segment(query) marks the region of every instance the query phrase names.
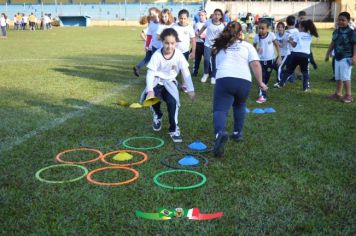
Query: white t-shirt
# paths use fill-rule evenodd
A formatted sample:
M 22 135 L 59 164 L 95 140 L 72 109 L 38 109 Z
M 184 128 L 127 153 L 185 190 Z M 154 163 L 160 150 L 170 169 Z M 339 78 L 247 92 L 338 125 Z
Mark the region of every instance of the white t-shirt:
M 294 47 L 293 52 L 297 52 L 301 53 L 310 54 L 310 48 L 312 41 L 312 36 L 310 33 L 304 32 L 299 32 L 299 33 L 296 38 L 295 42 L 297 43 L 296 47 Z
M 210 19 L 205 22 L 204 27 L 206 27 L 206 34 L 205 43 L 204 45 L 211 48 L 214 43 L 215 40 L 218 36 L 223 30 L 225 27 L 223 23 L 218 24 L 220 25 L 215 25 L 212 21 L 211 19 Z
M 276 38 L 275 34 L 271 32 L 268 32 L 266 37 L 265 38 L 261 38 L 258 34 L 255 35 L 253 43 L 258 45 L 259 51 L 258 55 L 259 54 L 261 61 L 263 61 L 274 60 L 276 56 L 275 55 L 275 50 L 273 42 Z
M 6 21 L 5 17 L 1 16 L 0 19 L 0 25 L 1 27 L 5 27 L 6 25 Z
M 224 49 L 220 50 L 216 57 L 216 66 L 217 68 L 216 79 L 227 77 L 241 78 L 246 80 L 251 81 L 251 75 L 249 66 L 250 62 L 258 60 L 259 61 L 260 59 L 255 48 L 249 43 L 244 41 L 236 42 L 225 50 Z
M 156 33 L 156 36 L 155 41 L 154 41 L 152 46 L 156 48 L 161 48 L 162 46 L 162 42 L 160 38 L 159 37 L 160 35 L 163 31 L 164 30 L 168 28 L 170 28 L 174 25 L 173 24 L 169 25 L 166 25 L 159 23 L 158 26 Z
M 152 56 L 147 66 L 147 68 L 153 70 L 155 73 L 155 77 L 158 77 L 162 79 L 173 80 L 175 80 L 180 70 L 184 68 L 188 69 L 189 65 L 189 64 L 180 50 L 175 50 L 175 51 L 172 57 L 168 59 L 164 58 L 162 51 L 163 50 L 157 50 Z
M 299 33 L 299 30 L 295 28 L 290 29 L 286 30 L 287 35 L 287 39 L 292 38 L 293 40 L 294 41 L 297 37 Z M 294 51 L 294 48 L 290 45 L 292 44 L 288 43 L 288 47 L 290 52 Z
M 288 45 L 289 43 L 287 42 L 288 38 L 286 31 L 283 35 L 280 35 L 278 32 L 276 35 L 276 39 L 278 42 L 280 49 L 280 55 L 284 57 L 290 54 L 289 46 Z
M 194 24 L 194 30 L 197 34 L 203 26 L 204 26 L 205 22 L 198 22 Z M 206 30 L 204 30 L 202 34 L 201 33 L 200 37 L 196 37 L 196 42 L 204 43 L 204 40 L 206 36 Z
M 149 50 L 153 49 L 152 48 L 152 46 L 158 48 L 162 47 L 161 46 L 160 40 L 159 42 L 157 38 L 157 31 L 159 24 L 160 23 L 150 22 L 149 26 L 148 27 L 147 35 L 151 35 L 152 37 L 149 47 Z M 157 44 L 157 40 L 158 42 Z
M 191 25 L 183 26 L 179 25 L 179 23 L 176 23 L 171 27 L 177 31 L 180 42 L 178 42 L 176 48 L 177 48 L 183 53 L 188 52 L 190 49 L 190 42 L 192 38 L 195 38 L 195 33 L 193 28 Z

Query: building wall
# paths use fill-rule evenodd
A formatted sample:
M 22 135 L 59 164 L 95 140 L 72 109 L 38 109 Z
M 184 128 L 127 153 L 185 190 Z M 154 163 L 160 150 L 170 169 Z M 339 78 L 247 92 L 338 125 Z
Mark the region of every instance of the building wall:
M 219 2 L 213 1 L 208 0 L 206 7 L 208 14 L 212 13 L 214 9 L 219 8 L 223 10 L 223 11 L 228 10 L 231 12 L 232 17 L 238 16 L 239 14 L 244 16 L 248 12 L 255 14 L 263 15 L 274 16 L 276 20 L 284 19 L 289 15 L 295 15 L 302 10 L 306 11 L 308 18 L 317 21 L 324 21 L 328 18 L 333 18 L 335 14 L 335 3 L 330 4 L 326 2 L 273 2 L 275 1 L 257 2 L 243 1 L 239 2 L 231 1 L 223 1 Z M 342 0 L 345 1 L 351 1 L 349 0 Z

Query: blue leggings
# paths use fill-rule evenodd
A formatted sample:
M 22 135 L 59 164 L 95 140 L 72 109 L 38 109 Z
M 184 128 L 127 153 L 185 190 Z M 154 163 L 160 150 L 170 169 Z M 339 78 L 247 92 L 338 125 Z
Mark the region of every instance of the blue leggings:
M 210 70 L 211 70 L 212 73 L 211 76 L 214 77 L 216 76 L 216 67 L 215 58 L 215 54 L 212 53 L 212 48 L 205 46 L 204 49 L 204 74 L 209 74 Z M 210 66 L 211 64 L 211 68 Z
M 225 129 L 228 113 L 232 105 L 233 108 L 234 122 L 234 132 L 241 132 L 243 128 L 246 110 L 246 101 L 248 97 L 251 87 L 252 83 L 249 81 L 244 79 L 229 77 L 226 77 L 217 79 L 214 91 L 213 110 L 213 116 L 214 130 L 215 134 L 221 131 L 225 131 Z

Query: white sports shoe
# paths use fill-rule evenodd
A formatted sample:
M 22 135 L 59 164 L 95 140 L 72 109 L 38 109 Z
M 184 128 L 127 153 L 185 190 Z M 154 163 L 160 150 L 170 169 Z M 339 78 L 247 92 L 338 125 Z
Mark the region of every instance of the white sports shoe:
M 209 76 L 209 74 L 204 74 L 202 78 L 201 77 L 201 82 L 204 83 L 206 82 Z
M 216 79 L 213 77 L 211 77 L 211 84 L 216 84 Z

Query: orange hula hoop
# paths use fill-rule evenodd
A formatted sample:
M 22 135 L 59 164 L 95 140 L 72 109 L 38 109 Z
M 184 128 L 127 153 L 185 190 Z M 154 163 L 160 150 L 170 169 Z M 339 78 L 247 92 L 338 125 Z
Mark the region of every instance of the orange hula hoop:
M 114 166 L 119 166 L 126 167 L 135 165 L 139 165 L 143 163 L 148 160 L 148 158 L 147 154 L 144 153 L 139 151 L 129 150 L 118 150 L 120 151 L 115 151 L 104 154 L 101 158 L 101 161 L 107 164 Z M 143 159 L 137 162 L 125 164 L 118 164 L 110 162 L 104 159 L 110 155 L 120 153 L 122 152 L 135 153 L 136 153 L 144 157 L 143 158 Z
M 76 149 L 71 149 L 60 152 L 55 158 L 58 162 L 69 164 L 84 164 L 94 162 L 100 159 L 103 155 L 104 154 L 100 151 L 96 149 L 84 148 L 74 148 Z M 85 161 L 65 161 L 61 159 L 62 156 L 67 153 L 73 152 L 76 151 L 88 151 L 95 152 L 99 154 L 96 158 Z
M 90 182 L 90 183 L 102 186 L 113 186 L 126 185 L 133 182 L 139 178 L 139 172 L 136 170 L 128 167 L 118 166 L 106 166 L 108 167 L 104 167 L 96 169 L 88 173 L 87 178 L 88 182 Z M 94 181 L 92 177 L 95 173 L 107 170 L 109 169 L 123 169 L 128 170 L 134 173 L 134 177 L 128 180 L 122 182 L 110 183 L 100 182 L 95 180 Z

